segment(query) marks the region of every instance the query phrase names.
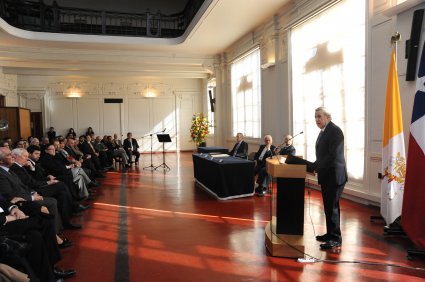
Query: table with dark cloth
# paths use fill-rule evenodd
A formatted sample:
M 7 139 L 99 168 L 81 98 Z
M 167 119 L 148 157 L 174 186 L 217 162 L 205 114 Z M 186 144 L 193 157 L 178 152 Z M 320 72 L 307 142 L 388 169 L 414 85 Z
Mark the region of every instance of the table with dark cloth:
M 193 154 L 194 176 L 197 183 L 220 200 L 224 200 L 250 196 L 254 195 L 254 168 L 255 162 L 239 158 L 229 156 L 227 157 L 213 157 L 208 154 L 200 153 L 202 154 Z
M 221 147 L 198 147 L 198 153 L 219 153 L 228 154 L 229 150 L 227 148 Z

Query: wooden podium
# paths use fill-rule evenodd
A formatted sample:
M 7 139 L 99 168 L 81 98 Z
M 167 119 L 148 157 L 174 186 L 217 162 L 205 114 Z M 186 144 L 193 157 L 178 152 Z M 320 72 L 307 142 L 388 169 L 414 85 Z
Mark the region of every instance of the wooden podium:
M 271 219 L 265 229 L 266 236 L 265 240 L 266 246 L 272 256 L 285 257 L 303 257 L 302 253 L 305 249 L 304 235 L 304 195 L 306 172 L 306 165 L 281 164 L 278 159 L 279 157 L 275 159 L 267 159 L 266 167 L 268 174 L 277 179 L 277 191 L 272 193 L 272 204 L 271 202 L 272 214 Z

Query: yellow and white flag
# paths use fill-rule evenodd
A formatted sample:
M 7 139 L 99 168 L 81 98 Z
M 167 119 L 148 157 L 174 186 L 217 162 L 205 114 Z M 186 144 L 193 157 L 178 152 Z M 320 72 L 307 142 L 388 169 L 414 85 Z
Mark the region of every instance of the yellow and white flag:
M 382 150 L 382 165 L 383 177 L 381 185 L 381 214 L 388 225 L 394 222 L 395 219 L 401 215 L 406 168 L 405 144 L 404 141 L 402 115 L 397 70 L 395 58 L 395 52 L 393 48 L 388 77 L 384 118 Z

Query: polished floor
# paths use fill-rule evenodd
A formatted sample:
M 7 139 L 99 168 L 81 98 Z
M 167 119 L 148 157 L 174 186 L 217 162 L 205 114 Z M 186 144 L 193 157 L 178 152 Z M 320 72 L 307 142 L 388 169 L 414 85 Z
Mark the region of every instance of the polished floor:
M 406 248 L 411 245 L 406 237 L 383 237 L 383 222 L 370 223 L 369 216 L 379 214 L 378 208 L 365 206 L 346 200 L 341 200 L 343 245 L 339 253 L 319 251 L 319 245 L 310 234 L 310 249 L 314 249 L 310 255 L 330 262 L 299 263 L 294 259 L 272 257 L 267 254 L 264 243 L 264 230 L 270 215 L 270 197 L 253 197 L 224 201 L 219 201 L 194 184 L 191 153 L 167 153 L 166 162 L 172 170 L 165 172 L 161 169 L 152 171 L 141 169 L 150 164 L 150 155 L 143 155 L 139 167 L 133 167 L 125 173 L 115 170 L 107 173 L 91 209 L 75 219 L 83 224 L 82 231 L 69 231 L 65 234 L 76 243 L 73 247 L 63 250 L 64 258 L 59 265 L 64 268 L 77 268 L 77 275 L 66 281 L 147 281 L 348 281 L 425 281 L 425 260 L 410 261 L 406 257 Z M 306 192 L 305 226 L 315 230 L 316 234 L 321 234 L 325 231 L 323 209 L 319 192 L 312 190 L 310 198 Z M 153 158 L 154 165 L 162 164 L 162 155 L 156 153 Z

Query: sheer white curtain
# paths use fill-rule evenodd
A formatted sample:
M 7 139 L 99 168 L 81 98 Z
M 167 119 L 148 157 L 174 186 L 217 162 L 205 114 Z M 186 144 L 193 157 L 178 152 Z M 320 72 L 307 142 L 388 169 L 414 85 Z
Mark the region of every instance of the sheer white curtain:
M 261 95 L 260 72 L 260 51 L 258 47 L 235 61 L 231 64 L 231 84 L 232 106 L 232 125 L 233 135 L 239 132 L 243 133 L 246 137 L 261 138 Z
M 350 181 L 362 182 L 364 169 L 365 117 L 365 10 L 366 5 L 365 1 L 355 0 L 343 0 L 319 14 L 302 23 L 291 30 L 291 46 L 294 132 L 304 131 L 305 134 L 294 139 L 294 144 L 298 153 L 310 160 L 315 160 L 315 143 L 319 132 L 314 119 L 314 109 L 320 106 L 326 106 L 332 114 L 333 122 L 343 129 L 345 140 L 345 153 Z

